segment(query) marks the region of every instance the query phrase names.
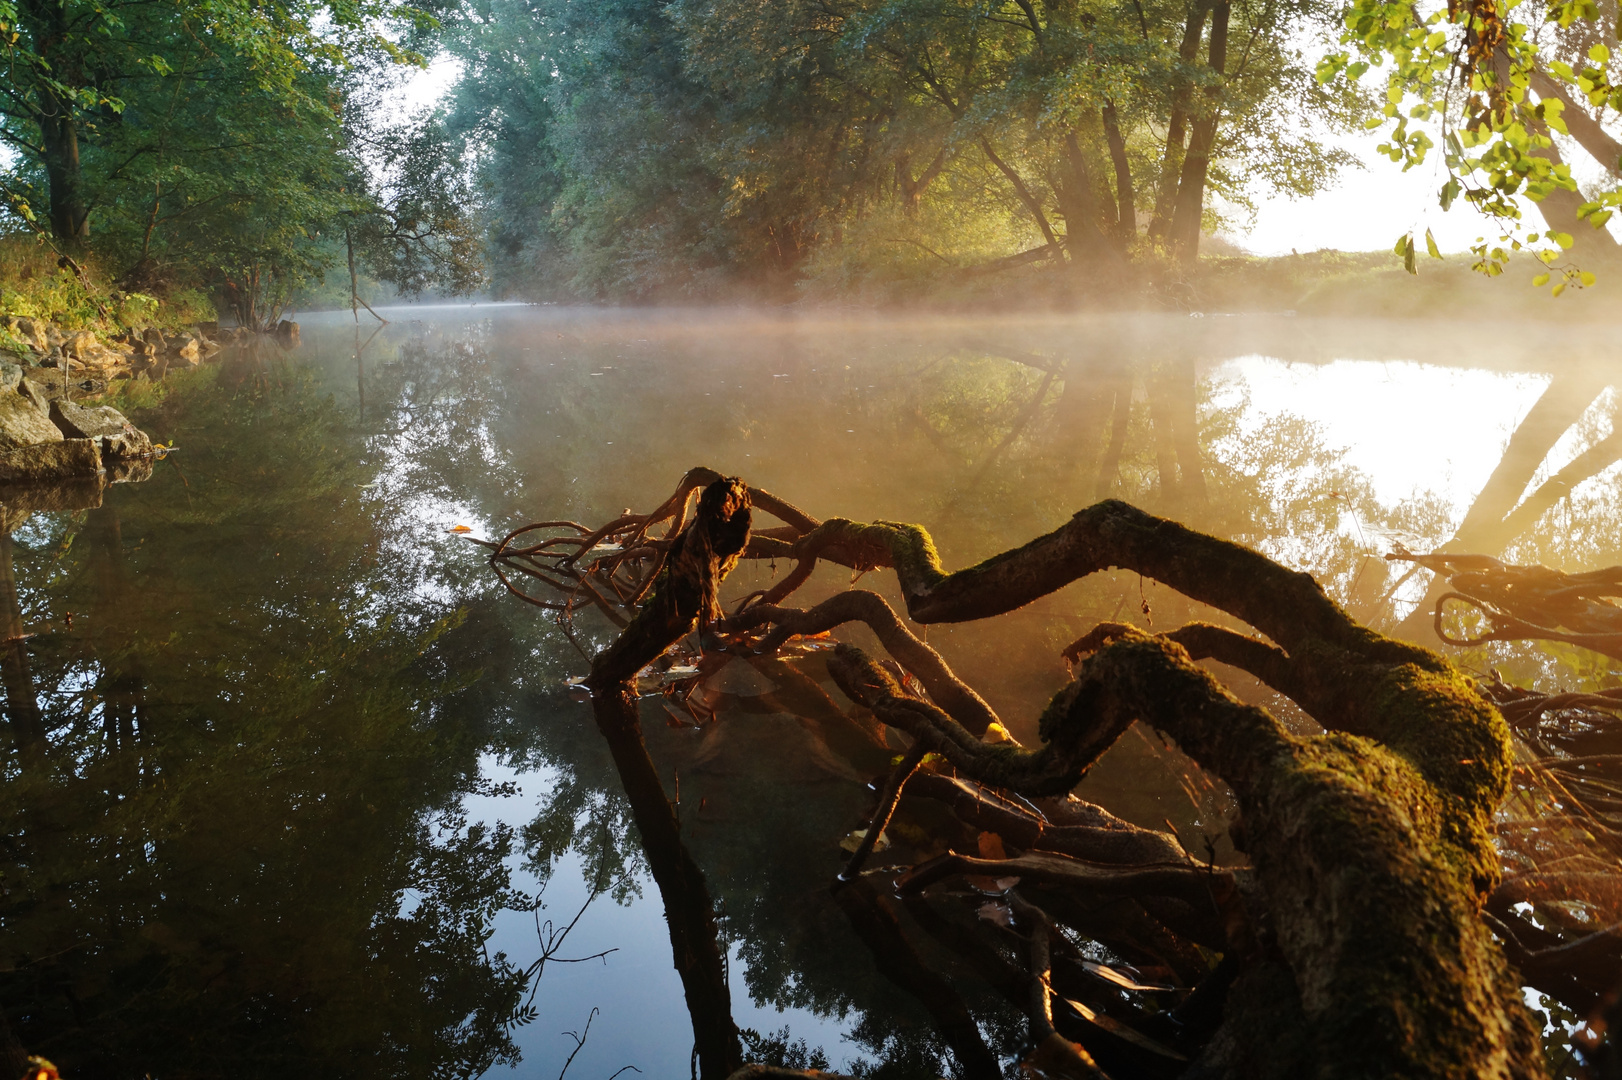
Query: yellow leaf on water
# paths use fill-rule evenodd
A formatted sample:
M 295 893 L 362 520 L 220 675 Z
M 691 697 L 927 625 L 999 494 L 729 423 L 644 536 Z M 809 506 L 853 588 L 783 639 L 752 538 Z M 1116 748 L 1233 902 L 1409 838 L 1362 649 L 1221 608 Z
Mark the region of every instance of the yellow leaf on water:
M 464 525 L 457 525 L 448 530 L 450 533 L 457 534 L 469 533 L 473 531 L 471 527 Z

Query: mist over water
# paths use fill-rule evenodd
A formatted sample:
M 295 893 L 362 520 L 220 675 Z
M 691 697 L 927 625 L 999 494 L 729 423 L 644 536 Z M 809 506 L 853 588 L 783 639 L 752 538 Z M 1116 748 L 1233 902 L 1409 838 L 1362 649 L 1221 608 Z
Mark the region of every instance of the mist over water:
M 687 468 L 703 464 L 784 497 L 817 517 L 919 522 L 954 569 L 1029 541 L 1100 498 L 1116 498 L 1256 547 L 1315 577 L 1362 622 L 1389 630 L 1424 593 L 1381 557 L 1398 542 L 1427 551 L 1450 537 L 1550 382 L 1616 359 L 1596 338 L 1573 338 L 1560 364 L 1478 348 L 1483 329 L 1288 318 L 833 319 L 766 312 L 651 312 L 479 306 L 384 310 L 389 326 L 354 325 L 347 312 L 305 318 L 300 353 L 236 355 L 169 398 L 151 424 L 183 450 L 147 484 L 118 486 L 87 513 L 38 513 L 16 530 L 19 606 L 26 625 L 78 621 L 29 648 L 56 763 L 43 771 L 7 757 L 9 797 L 53 821 L 18 859 L 74 897 L 73 911 L 5 910 L 11 948 L 40 957 L 74 940 L 90 950 L 0 977 L 7 1015 L 52 1031 L 63 1057 L 87 1053 L 86 1076 L 187 1059 L 179 1044 L 227 1002 L 251 1002 L 258 1020 L 215 1036 L 214 1058 L 247 1062 L 270 1039 L 289 1046 L 280 1063 L 326 1055 L 368 1076 L 469 1062 L 496 1075 L 557 1076 L 594 1008 L 600 1010 L 569 1074 L 603 1078 L 630 1064 L 648 1078 L 687 1074 L 691 1034 L 658 902 L 589 709 L 565 689 L 615 630 L 591 613 L 576 620 L 579 649 L 546 613 L 509 596 L 455 526 L 492 538 L 533 520 L 600 522 L 661 503 Z M 738 1024 L 822 1045 L 836 1069 L 893 1032 L 926 1030 L 928 1018 L 877 974 L 825 890 L 871 800 L 865 776 L 831 754 L 785 692 L 734 673 L 722 689 L 720 722 L 698 730 L 667 725 L 657 700 L 643 708 L 652 755 L 682 807 L 683 833 L 719 902 Z M 1101 620 L 1164 629 L 1212 614 L 1154 582 L 1120 572 L 1096 575 L 995 621 L 928 628 L 927 639 L 1028 744 L 1043 705 L 1068 678 L 1060 650 Z M 1151 733 L 1122 738 L 1077 791 L 1138 825 L 1175 828 L 1185 848 L 1231 862 L 1228 792 Z M 1522 558 L 1576 571 L 1614 559 L 1620 476 L 1614 467 L 1596 475 L 1517 543 Z M 567 925 L 599 876 L 606 884 L 557 956 L 601 959 L 548 965 L 534 988 L 519 976 L 540 953 L 536 924 Z M 1614 393 L 1553 450 L 1533 486 L 1608 431 Z M 139 697 L 140 723 L 121 741 L 105 734 L 110 673 Z M 138 1023 L 100 1027 L 63 1021 L 63 986 Z M 805 606 L 852 585 L 852 572 L 824 564 L 795 603 Z M 787 567 L 744 563 L 726 583 L 731 598 L 766 586 Z M 88 782 L 110 791 L 111 776 L 127 786 L 102 812 L 66 813 Z M 341 997 L 360 1022 L 344 1032 L 298 1018 Z M 130 977 L 90 986 L 94 967 L 156 973 L 161 993 Z M 880 570 L 859 581 L 900 604 L 892 575 Z M 100 846 L 126 861 L 83 864 L 72 853 Z M 210 827 L 244 827 L 247 840 L 202 842 Z M 518 1027 L 503 1025 L 533 988 L 533 1015 Z M 1235 690 L 1276 708 L 1266 688 L 1234 678 Z M 321 888 L 297 876 L 316 857 Z M 432 1005 L 401 1004 L 429 984 Z

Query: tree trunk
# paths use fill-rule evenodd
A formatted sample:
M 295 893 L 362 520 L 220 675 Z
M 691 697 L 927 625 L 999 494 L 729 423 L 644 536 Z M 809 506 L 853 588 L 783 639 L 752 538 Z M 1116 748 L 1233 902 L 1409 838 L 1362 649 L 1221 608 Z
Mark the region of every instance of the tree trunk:
M 649 866 L 664 904 L 675 966 L 681 978 L 694 1032 L 694 1048 L 702 1080 L 722 1080 L 742 1065 L 742 1051 L 733 1017 L 712 902 L 704 876 L 681 839 L 679 821 L 644 742 L 633 681 L 637 672 L 718 612 L 715 591 L 749 541 L 750 504 L 742 482 L 722 478 L 705 487 L 695 521 L 672 543 L 658 587 L 644 608 L 611 645 L 594 658 L 588 682 L 597 726 L 608 744 L 631 806 Z
M 89 234 L 88 211 L 83 191 L 76 123 L 70 106 L 48 92 L 44 95 L 49 112 L 40 120 L 44 157 L 50 200 L 49 217 L 53 234 L 59 239 L 71 242 L 83 241 Z
M 1187 135 L 1188 109 L 1193 87 L 1184 80 L 1174 93 L 1156 195 L 1155 208 L 1148 232 L 1149 240 L 1162 241 L 1166 238 L 1175 202 Z M 1183 64 L 1188 65 L 1194 61 L 1204 29 L 1205 18 L 1211 7 L 1209 0 L 1195 0 L 1188 16 L 1178 54 Z
M 1112 240 L 1100 227 L 1101 214 L 1091 167 L 1073 130 L 1064 135 L 1066 174 L 1064 183 L 1059 187 L 1060 208 L 1066 219 L 1066 247 L 1074 264 L 1079 267 L 1090 264 L 1101 257 L 1112 262 L 1118 258 L 1119 252 Z
M 1453 537 L 1438 551 L 1497 555 L 1515 537 L 1505 527 L 1527 487 L 1550 451 L 1572 425 L 1578 422 L 1597 396 L 1607 387 L 1606 376 L 1583 370 L 1558 374 L 1514 431 L 1500 461 L 1474 500 Z M 1451 588 L 1440 574 L 1434 577 L 1425 597 L 1398 627 L 1397 633 L 1413 640 L 1436 641 L 1432 615 L 1436 599 Z
M 1174 251 L 1182 260 L 1191 261 L 1197 257 L 1209 160 L 1214 145 L 1220 112 L 1221 85 L 1215 85 L 1207 89 L 1207 108 L 1205 114 L 1194 122 L 1188 152 L 1184 161 L 1178 186 L 1173 220 L 1169 232 L 1169 240 Z M 1225 75 L 1228 25 L 1231 5 L 1225 0 L 1212 7 L 1212 24 L 1208 49 L 1209 68 L 1219 77 Z
M 1117 205 L 1117 235 L 1123 243 L 1130 242 L 1136 235 L 1136 198 L 1124 141 L 1119 125 L 1118 114 L 1114 103 L 1107 101 L 1102 111 L 1102 121 L 1115 174 Z
M 22 615 L 13 566 L 13 543 L 8 531 L 0 535 L 0 605 L 5 639 L 0 648 L 0 672 L 5 690 L 6 714 L 24 768 L 42 764 L 46 747 L 46 735 L 34 685 L 23 630 Z

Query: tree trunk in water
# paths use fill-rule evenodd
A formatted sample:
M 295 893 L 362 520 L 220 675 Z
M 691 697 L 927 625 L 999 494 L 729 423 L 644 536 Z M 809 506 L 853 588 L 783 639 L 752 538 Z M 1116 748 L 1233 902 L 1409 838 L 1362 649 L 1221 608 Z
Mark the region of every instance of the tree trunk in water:
M 1214 145 L 1220 110 L 1221 86 L 1213 86 L 1207 90 L 1207 112 L 1193 123 L 1192 135 L 1178 185 L 1174 214 L 1168 237 L 1175 253 L 1183 260 L 1190 261 L 1197 257 L 1209 160 Z M 1210 69 L 1219 77 L 1225 74 L 1228 25 L 1231 6 L 1224 0 L 1213 7 L 1208 56 Z
M 702 1080 L 722 1080 L 742 1065 L 741 1045 L 730 1011 L 730 998 L 711 900 L 703 874 L 680 838 L 680 824 L 643 739 L 634 682 L 637 672 L 686 635 L 718 615 L 715 591 L 747 544 L 750 524 L 750 501 L 741 481 L 721 479 L 704 488 L 695 521 L 672 543 L 656 593 L 614 642 L 594 659 L 588 681 L 596 722 L 610 749 L 631 805 L 650 868 L 664 903 L 675 966 L 682 978 Z
M 1567 430 L 1579 420 L 1607 384 L 1607 376 L 1581 369 L 1557 375 L 1515 430 L 1500 461 L 1470 507 L 1452 539 L 1439 550 L 1497 555 L 1515 537 L 1504 528 L 1540 465 Z M 1436 641 L 1432 614 L 1436 600 L 1451 587 L 1437 574 L 1421 603 L 1407 616 L 1396 632 L 1411 639 Z
M 1162 241 L 1166 239 L 1175 202 L 1187 135 L 1188 107 L 1193 88 L 1185 81 L 1177 89 L 1173 98 L 1153 215 L 1148 232 L 1150 241 Z M 1186 66 L 1194 61 L 1204 29 L 1205 18 L 1210 9 L 1209 0 L 1195 0 L 1188 16 L 1179 50 L 1179 58 Z
M 26 768 L 42 763 L 46 746 L 45 731 L 30 668 L 13 565 L 13 544 L 9 530 L 0 537 L 0 601 L 5 640 L 0 650 L 0 673 L 3 677 L 6 701 L 6 713 L 22 765 Z

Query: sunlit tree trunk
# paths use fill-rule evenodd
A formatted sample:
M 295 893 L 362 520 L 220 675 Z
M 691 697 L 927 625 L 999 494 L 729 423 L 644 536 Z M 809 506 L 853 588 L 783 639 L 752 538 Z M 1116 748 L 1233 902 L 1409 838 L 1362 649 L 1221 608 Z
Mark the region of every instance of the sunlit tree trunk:
M 1102 111 L 1101 116 L 1115 176 L 1117 205 L 1117 234 L 1123 243 L 1131 241 L 1136 236 L 1136 197 L 1124 140 L 1119 124 L 1115 103 L 1107 101 Z
M 1188 108 L 1194 88 L 1184 79 L 1179 85 L 1173 96 L 1154 209 L 1148 232 L 1149 240 L 1162 241 L 1166 239 L 1176 199 L 1188 131 Z M 1192 64 L 1197 54 L 1207 15 L 1212 8 L 1208 0 L 1193 0 L 1179 48 L 1179 56 L 1184 65 Z
M 1100 257 L 1115 261 L 1121 253 L 1113 238 L 1100 228 L 1101 212 L 1091 167 L 1074 131 L 1065 135 L 1065 181 L 1059 188 L 1060 208 L 1066 219 L 1066 246 L 1073 262 L 1080 267 L 1095 263 Z
M 994 151 L 988 139 L 982 136 L 979 141 L 982 149 L 988 159 L 1009 181 L 1018 199 L 1031 215 L 1042 233 L 1048 247 L 1057 250 L 1059 246 L 1059 241 L 1042 206 L 1018 172 Z
M 1197 257 L 1210 155 L 1213 149 L 1220 113 L 1221 86 L 1213 86 L 1207 89 L 1208 99 L 1206 113 L 1194 122 L 1187 155 L 1184 160 L 1178 185 L 1175 209 L 1169 237 L 1173 249 L 1183 260 L 1191 260 Z M 1209 67 L 1218 78 L 1225 74 L 1230 4 L 1224 0 L 1212 7 L 1212 21 L 1208 50 Z

